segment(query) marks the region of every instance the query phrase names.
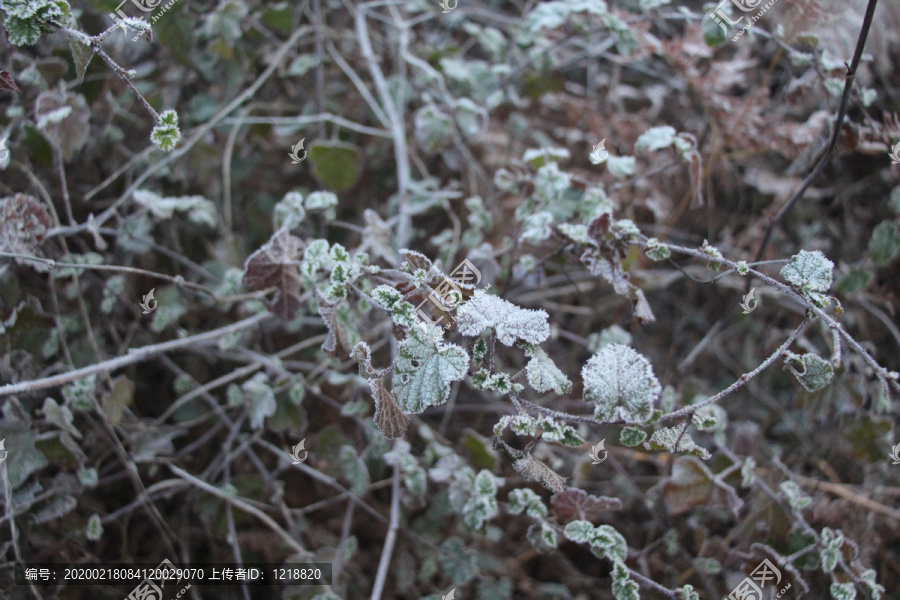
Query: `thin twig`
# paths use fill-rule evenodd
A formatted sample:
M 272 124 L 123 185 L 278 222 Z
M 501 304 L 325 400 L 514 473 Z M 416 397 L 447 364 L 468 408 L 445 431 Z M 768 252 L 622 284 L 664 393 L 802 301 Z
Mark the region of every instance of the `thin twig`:
M 400 478 L 400 466 L 395 464 L 393 468 L 392 493 L 389 528 L 386 537 L 377 573 L 370 600 L 381 600 L 382 594 L 396 539 L 399 522 Z M 395 443 L 394 450 L 396 451 L 399 440 Z

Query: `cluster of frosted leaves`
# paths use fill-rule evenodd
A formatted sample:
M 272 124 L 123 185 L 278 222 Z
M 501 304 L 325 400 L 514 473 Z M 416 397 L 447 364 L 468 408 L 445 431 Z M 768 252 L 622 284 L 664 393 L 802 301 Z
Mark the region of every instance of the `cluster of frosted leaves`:
M 547 416 L 541 416 L 536 419 L 524 414 L 517 415 L 507 415 L 501 418 L 494 427 L 493 431 L 496 436 L 501 436 L 503 432 L 508 426 L 515 434 L 523 436 L 534 436 L 539 428 L 542 432 L 542 438 L 548 441 L 555 441 L 570 447 L 577 447 L 583 444 L 584 440 L 573 427 L 567 425 L 560 421 Z
M 258 373 L 238 387 L 232 383 L 227 390 L 228 402 L 230 406 L 237 406 L 244 405 L 250 418 L 251 429 L 260 429 L 263 425 L 265 418 L 274 415 L 276 408 L 276 402 L 274 392 L 270 385 L 268 376 L 263 373 Z
M 18 46 L 35 45 L 43 33 L 52 31 L 50 21 L 66 22 L 70 16 L 70 6 L 66 0 L 1 0 L 0 5 L 6 16 L 4 24 L 8 34 L 10 43 Z
M 596 352 L 581 370 L 584 383 L 584 400 L 595 404 L 594 413 L 598 419 L 606 421 L 621 421 L 634 424 L 644 423 L 652 417 L 654 403 L 661 393 L 661 387 L 653 372 L 652 366 L 646 358 L 631 348 L 620 344 L 611 344 Z
M 383 456 L 385 463 L 399 468 L 402 472 L 405 487 L 417 495 L 421 495 L 426 491 L 427 479 L 425 470 L 420 466 L 416 457 L 412 454 L 410 444 L 404 440 L 399 440 L 395 445 L 394 449 L 385 453 Z
M 781 275 L 790 283 L 799 288 L 802 293 L 820 307 L 828 305 L 828 298 L 825 294 L 830 288 L 832 284 L 832 274 L 834 263 L 825 257 L 821 251 L 803 251 L 791 257 L 790 261 L 781 269 Z
M 527 356 L 532 357 L 526 367 L 526 374 L 530 386 L 538 392 L 543 393 L 553 390 L 556 394 L 566 394 L 571 392 L 572 384 L 565 375 L 555 364 L 542 348 L 529 344 L 523 344 Z
M 496 497 L 497 487 L 494 476 L 488 470 L 481 470 L 475 477 L 471 496 L 462 508 L 463 518 L 466 525 L 477 531 L 483 531 L 487 521 L 499 514 L 499 507 Z
M 787 499 L 792 510 L 797 511 L 801 511 L 812 503 L 812 498 L 804 493 L 798 484 L 792 481 L 784 481 L 778 487 Z
M 214 228 L 217 223 L 217 216 L 215 204 L 201 196 L 166 197 L 162 197 L 154 192 L 146 190 L 138 190 L 134 192 L 133 197 L 137 204 L 147 209 L 155 219 L 171 219 L 176 212 L 186 212 L 188 219 L 195 224 Z
M 462 334 L 468 336 L 476 336 L 481 334 L 486 327 L 493 328 L 499 341 L 507 346 L 512 346 L 518 339 L 533 344 L 539 344 L 548 338 L 549 334 L 548 314 L 542 310 L 523 309 L 505 300 L 478 290 L 471 299 L 457 309 L 457 326 Z
M 524 511 L 528 515 L 534 518 L 545 518 L 548 514 L 548 510 L 539 495 L 529 488 L 513 489 L 507 496 L 507 510 L 512 514 L 520 514 Z
M 393 394 L 401 410 L 408 414 L 420 413 L 430 406 L 442 404 L 448 399 L 452 382 L 462 379 L 467 371 L 470 358 L 464 349 L 456 345 L 444 343 L 441 328 L 429 324 L 421 323 L 407 331 L 407 336 L 400 344 L 393 377 Z

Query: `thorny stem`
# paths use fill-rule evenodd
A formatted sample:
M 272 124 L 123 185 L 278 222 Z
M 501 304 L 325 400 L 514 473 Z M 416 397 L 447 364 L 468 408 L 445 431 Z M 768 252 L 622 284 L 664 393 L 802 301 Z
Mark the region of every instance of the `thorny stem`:
M 809 318 L 804 318 L 800 324 L 777 350 L 751 372 L 741 375 L 741 377 L 727 388 L 699 403 L 685 407 L 667 414 L 660 417 L 659 422 L 676 418 L 687 415 L 692 415 L 700 408 L 717 402 L 727 395 L 738 389 L 744 385 L 779 358 L 793 342 L 802 331 Z

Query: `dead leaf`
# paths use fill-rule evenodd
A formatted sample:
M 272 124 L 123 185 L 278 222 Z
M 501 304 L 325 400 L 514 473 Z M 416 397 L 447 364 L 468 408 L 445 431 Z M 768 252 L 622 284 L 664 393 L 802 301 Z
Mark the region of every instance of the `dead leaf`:
M 121 423 L 125 408 L 131 405 L 135 388 L 134 383 L 125 376 L 122 375 L 115 378 L 112 382 L 112 387 L 111 391 L 104 393 L 102 399 L 102 408 L 104 413 L 109 421 L 114 427 Z
M 0 250 L 7 252 L 26 255 L 41 255 L 38 246 L 45 237 L 51 226 L 51 221 L 45 206 L 34 197 L 26 194 L 17 194 L 10 197 L 0 198 Z M 48 271 L 49 267 L 44 263 L 16 258 L 17 263 L 26 264 L 42 272 Z
M 20 90 L 8 72 L 9 71 L 2 70 L 0 73 L 0 89 L 4 89 L 9 90 L 15 92 L 20 92 Z
M 343 326 L 336 317 L 336 309 L 337 305 L 328 305 L 320 295 L 319 300 L 319 312 L 329 330 L 328 335 L 322 346 L 323 350 L 333 356 L 341 356 L 342 358 L 348 355 L 349 351 L 349 339 Z
M 711 471 L 698 459 L 692 456 L 679 456 L 673 465 L 672 474 L 663 485 L 662 497 L 670 516 L 676 516 L 685 513 L 698 506 L 705 506 L 726 505 L 736 517 L 743 503 L 737 495 L 733 488 L 717 479 Z
M 623 507 L 621 501 L 616 498 L 592 496 L 580 489 L 572 488 L 554 495 L 551 499 L 551 506 L 555 510 L 561 521 L 565 523 L 575 520 L 593 521 L 603 512 L 613 510 L 619 510 Z
M 369 384 L 375 403 L 375 412 L 374 419 L 377 426 L 384 436 L 392 440 L 403 436 L 411 422 L 410 418 L 402 412 L 381 379 L 370 379 Z
M 515 461 L 513 464 L 514 469 L 527 480 L 540 482 L 546 488 L 556 493 L 560 493 L 566 490 L 565 478 L 561 476 L 545 464 L 530 455 L 526 455 L 525 457 Z
M 267 304 L 268 310 L 286 321 L 294 318 L 301 306 L 301 282 L 297 263 L 303 244 L 301 240 L 291 235 L 287 229 L 281 229 L 273 235 L 270 240 L 247 259 L 243 279 L 244 286 L 251 291 L 259 291 L 275 287 L 279 288 L 275 298 Z
M 432 266 L 432 261 L 419 252 L 407 249 L 401 249 L 399 252 L 403 258 L 409 265 L 409 272 L 414 273 L 420 269 L 429 272 Z

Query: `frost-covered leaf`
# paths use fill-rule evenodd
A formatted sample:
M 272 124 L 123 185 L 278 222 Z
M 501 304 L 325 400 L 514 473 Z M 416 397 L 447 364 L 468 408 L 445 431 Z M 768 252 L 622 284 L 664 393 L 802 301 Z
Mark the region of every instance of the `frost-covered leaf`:
M 647 433 L 636 427 L 625 427 L 620 434 L 620 441 L 624 446 L 633 447 L 643 442 L 647 437 Z
M 873 600 L 881 600 L 882 594 L 886 591 L 884 586 L 877 583 L 877 575 L 875 571 L 871 569 L 868 569 L 861 574 L 860 577 L 867 585 Z
M 572 389 L 572 384 L 564 374 L 549 357 L 543 349 L 533 345 L 525 345 L 525 354 L 531 358 L 526 367 L 526 373 L 529 385 L 539 393 L 544 393 L 552 390 L 558 394 L 568 394 Z
M 523 156 L 523 161 L 530 164 L 537 169 L 552 161 L 566 160 L 570 158 L 570 153 L 568 149 L 564 148 L 559 148 L 543 147 L 545 148 L 531 149 L 526 150 Z
M 90 135 L 90 110 L 84 97 L 80 94 L 67 92 L 63 90 L 49 90 L 39 94 L 35 101 L 35 106 L 34 110 L 37 128 L 43 132 L 53 143 L 59 147 L 66 161 L 70 160 L 85 147 Z
M 825 257 L 821 251 L 815 251 L 811 252 L 803 250 L 791 257 L 790 262 L 781 269 L 782 276 L 789 282 L 804 291 L 823 292 L 828 291 L 832 283 L 832 271 L 835 264 Z
M 70 434 L 77 439 L 83 437 L 73 423 L 74 416 L 66 405 L 59 406 L 54 399 L 48 397 L 44 399 L 42 410 L 48 422 L 49 422 Z
M 52 222 L 44 205 L 31 195 L 23 194 L 16 194 L 12 196 L 0 198 L 0 251 L 29 256 L 42 256 L 39 246 L 52 226 Z M 49 270 L 46 264 L 25 259 L 15 258 L 17 264 L 26 264 L 38 271 L 44 272 Z M 0 268 L 1 274 L 4 268 Z
M 216 207 L 212 202 L 200 196 L 168 197 L 164 198 L 153 192 L 146 190 L 138 190 L 134 192 L 133 197 L 136 203 L 148 209 L 151 215 L 157 219 L 170 219 L 176 211 L 181 212 L 186 212 L 189 220 L 196 224 L 213 228 L 217 225 Z
M 431 270 L 433 265 L 431 260 L 422 253 L 412 250 L 403 248 L 399 252 L 406 263 L 402 265 L 402 269 L 410 273 L 414 273 L 421 270 L 427 273 Z
M 588 347 L 591 352 L 595 352 L 611 344 L 619 344 L 627 346 L 631 345 L 633 339 L 630 333 L 618 325 L 613 325 L 602 330 L 599 334 L 593 333 L 588 336 Z
M 629 347 L 618 344 L 609 344 L 591 357 L 582 370 L 582 375 L 584 382 L 584 400 L 595 405 L 594 414 L 598 419 L 606 421 L 620 420 L 636 424 L 645 422 L 652 416 L 653 406 L 661 391 L 661 387 L 653 372 L 652 367 L 647 359 Z
M 639 585 L 634 581 L 629 578 L 629 573 L 623 562 L 616 562 L 614 566 L 612 591 L 616 600 L 640 600 L 639 589 Z
M 576 520 L 567 524 L 563 532 L 567 539 L 576 543 L 590 543 L 594 536 L 595 528 L 593 524 L 585 520 Z
M 673 144 L 677 132 L 672 126 L 661 126 L 649 129 L 640 136 L 635 143 L 635 152 L 639 154 L 669 147 Z
M 841 549 L 844 540 L 844 536 L 840 530 L 835 531 L 825 526 L 821 533 L 819 553 L 823 573 L 831 573 L 837 565 L 838 562 L 841 557 Z
M 580 257 L 581 262 L 586 265 L 593 274 L 601 277 L 612 285 L 616 293 L 627 297 L 631 299 L 635 315 L 642 323 L 654 322 L 655 318 L 643 292 L 629 280 L 628 274 L 622 269 L 618 262 L 605 257 L 596 248 L 589 248 Z M 599 221 L 607 220 L 605 215 L 592 222 L 592 226 Z M 592 230 L 589 226 L 589 236 Z
M 806 507 L 812 502 L 812 498 L 806 495 L 798 485 L 792 481 L 785 481 L 780 484 L 779 488 L 786 497 L 792 509 L 792 510 L 799 511 Z
M 693 585 L 686 585 L 681 588 L 678 591 L 682 599 L 683 600 L 700 600 L 700 596 L 694 589 Z
M 482 369 L 472 375 L 471 383 L 480 389 L 494 392 L 505 395 L 508 394 L 516 394 L 522 391 L 525 387 L 520 384 L 513 382 L 511 376 L 502 372 L 494 373 L 490 373 L 486 370 Z
M 370 482 L 369 472 L 364 461 L 358 454 L 355 448 L 349 445 L 342 445 L 339 450 L 338 454 L 338 458 L 344 477 L 350 484 L 350 488 L 355 494 L 359 495 L 363 494 L 368 487 Z
M 306 210 L 311 212 L 315 211 L 324 213 L 326 221 L 332 221 L 336 218 L 336 213 L 335 209 L 339 203 L 338 197 L 333 192 L 320 190 L 311 193 L 305 198 L 304 205 Z
M 538 424 L 542 430 L 542 438 L 548 441 L 555 441 L 570 447 L 578 447 L 586 442 L 576 431 L 573 427 L 567 425 L 560 421 L 545 416 L 539 419 Z
M 519 236 L 520 241 L 535 244 L 547 240 L 552 234 L 551 226 L 554 221 L 553 215 L 547 211 L 539 211 L 527 219 Z
M 79 410 L 88 411 L 92 409 L 96 400 L 96 385 L 97 377 L 95 373 L 84 378 L 77 380 L 70 384 L 62 388 L 62 393 L 67 405 L 70 405 Z
M 44 504 L 31 516 L 34 523 L 45 523 L 56 520 L 74 510 L 77 506 L 77 499 L 73 496 L 67 494 L 61 497 L 54 497 Z
M 18 489 L 32 473 L 41 469 L 49 463 L 43 452 L 35 447 L 35 434 L 27 424 L 6 418 L 0 421 L 0 440 L 5 440 L 4 446 L 9 456 L 4 464 L 12 490 Z
M 457 309 L 457 326 L 462 334 L 468 336 L 479 336 L 486 327 L 492 327 L 495 331 L 498 340 L 505 345 L 512 346 L 518 338 L 535 345 L 547 339 L 549 332 L 548 314 L 542 310 L 523 309 L 503 299 L 486 293 L 482 290 L 477 290 L 472 298 Z
M 855 586 L 852 582 L 848 583 L 841 583 L 833 582 L 830 587 L 830 591 L 831 595 L 834 600 L 855 600 L 857 592 Z
M 650 238 L 647 242 L 645 249 L 645 253 L 651 260 L 660 261 L 668 259 L 671 255 L 670 249 L 666 246 L 661 244 L 657 238 Z
M 594 554 L 602 558 L 607 558 L 616 562 L 624 562 L 627 556 L 627 544 L 625 538 L 616 529 L 609 525 L 604 524 L 595 529 L 590 540 L 591 549 Z
M 300 299 L 301 285 L 297 264 L 302 246 L 302 241 L 291 235 L 287 229 L 279 229 L 267 243 L 251 255 L 245 262 L 243 281 L 245 287 L 250 291 L 259 291 L 274 287 L 279 288 L 276 297 L 267 304 L 267 309 L 288 322 L 295 317 L 302 304 Z
M 807 353 L 801 356 L 791 353 L 785 359 L 785 363 L 788 369 L 808 392 L 813 392 L 827 386 L 833 378 L 834 374 L 834 369 L 831 363 L 812 353 Z M 792 362 L 803 368 L 800 372 L 793 367 Z
M 176 111 L 171 109 L 163 112 L 160 116 L 160 121 L 153 128 L 150 138 L 153 143 L 162 150 L 166 152 L 171 152 L 176 146 L 181 137 L 181 133 L 178 124 L 178 115 Z
M 564 492 L 566 488 L 565 479 L 547 466 L 530 455 L 528 455 L 523 458 L 516 460 L 513 464 L 514 469 L 527 480 L 539 482 L 545 487 L 555 493 Z
M 370 379 L 369 384 L 375 404 L 374 422 L 383 435 L 389 439 L 395 439 L 401 437 L 406 431 L 411 421 L 400 409 L 387 389 L 381 379 Z
M 559 541 L 557 532 L 550 524 L 543 520 L 538 523 L 533 523 L 527 531 L 526 537 L 536 550 L 543 553 L 551 550 L 557 547 Z
M 303 196 L 298 191 L 289 192 L 275 205 L 273 213 L 274 228 L 276 231 L 284 227 L 288 229 L 293 229 L 299 226 L 305 219 L 306 213 L 303 203 Z
M 614 510 L 619 510 L 623 507 L 620 499 L 603 496 L 599 497 L 591 495 L 581 489 L 569 489 L 554 495 L 551 500 L 551 505 L 556 513 L 563 522 L 570 521 L 574 519 L 589 521 L 596 519 L 604 512 Z
M 610 155 L 607 160 L 607 167 L 610 173 L 617 179 L 623 179 L 634 174 L 635 170 L 635 165 L 636 159 L 632 156 L 614 156 Z
M 268 376 L 264 373 L 257 373 L 253 377 L 242 384 L 241 389 L 244 395 L 244 401 L 247 406 L 248 413 L 250 418 L 250 424 L 252 429 L 261 429 L 265 418 L 274 415 L 276 408 L 276 403 L 274 393 L 268 382 Z
M 463 508 L 463 519 L 466 525 L 476 531 L 483 531 L 486 522 L 496 516 L 499 512 L 498 502 L 494 496 L 486 495 L 473 495 L 466 503 Z
M 453 129 L 453 122 L 451 117 L 432 105 L 421 107 L 416 113 L 414 120 L 414 135 L 420 147 L 427 152 L 436 153 L 447 147 L 452 143 Z
M 525 436 L 534 436 L 536 433 L 537 422 L 529 416 L 524 414 L 518 415 L 506 415 L 502 417 L 494 427 L 494 434 L 498 436 L 502 435 L 503 430 L 510 426 L 512 431 L 518 435 Z
M 89 519 L 87 524 L 85 533 L 86 537 L 89 541 L 96 541 L 100 539 L 104 531 L 100 516 L 94 512 Z
M 669 452 L 685 452 L 699 457 L 704 460 L 708 460 L 711 455 L 706 449 L 701 447 L 696 444 L 688 433 L 682 433 L 685 429 L 681 426 L 675 426 L 658 430 L 653 433 L 649 441 L 644 442 L 644 447 L 650 450 L 665 450 Z
M 428 407 L 444 403 L 449 397 L 451 383 L 464 377 L 468 369 L 469 357 L 463 348 L 456 345 L 443 343 L 443 331 L 437 326 L 422 323 L 409 329 L 407 336 L 400 344 L 393 377 L 393 393 L 401 410 L 408 415 L 420 413 Z
M 756 461 L 751 457 L 747 457 L 742 464 L 741 471 L 742 480 L 741 487 L 746 488 L 752 487 L 756 477 L 755 473 Z
M 868 253 L 878 267 L 884 267 L 890 264 L 900 253 L 900 225 L 895 221 L 886 220 L 875 227 L 870 238 L 868 246 Z
M 440 546 L 443 551 L 438 554 L 438 559 L 441 564 L 442 574 L 457 585 L 463 585 L 480 572 L 478 554 L 467 548 L 463 540 L 454 536 L 444 541 Z
M 513 514 L 519 514 L 524 511 L 530 516 L 534 518 L 545 518 L 548 514 L 548 510 L 540 497 L 532 490 L 528 488 L 519 488 L 511 491 L 507 497 L 508 511 Z

